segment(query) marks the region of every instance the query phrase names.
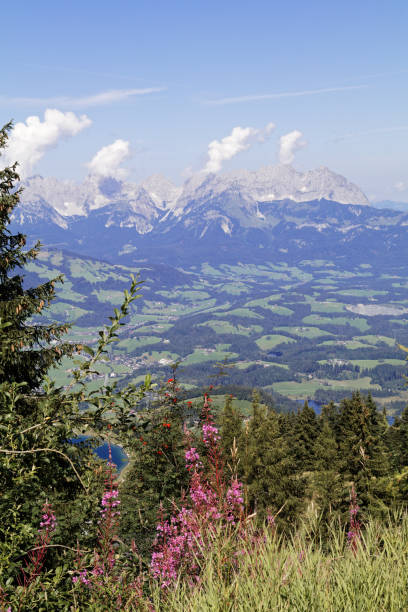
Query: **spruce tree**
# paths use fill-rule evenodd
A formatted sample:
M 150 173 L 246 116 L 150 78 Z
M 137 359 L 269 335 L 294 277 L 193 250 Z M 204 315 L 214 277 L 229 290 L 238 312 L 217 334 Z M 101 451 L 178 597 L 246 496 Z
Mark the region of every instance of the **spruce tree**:
M 233 405 L 233 399 L 231 395 L 227 395 L 225 398 L 225 403 L 220 416 L 220 426 L 221 440 L 220 444 L 224 463 L 226 466 L 231 460 L 231 450 L 234 445 L 234 441 L 239 450 L 242 433 L 243 418 L 241 412 Z
M 366 406 L 369 412 L 369 424 L 370 436 L 366 443 L 369 456 L 369 469 L 372 475 L 378 478 L 386 476 L 390 470 L 390 463 L 385 441 L 388 426 L 383 413 L 378 411 L 377 407 L 370 393 L 369 393 L 365 401 Z
M 313 470 L 314 464 L 314 448 L 316 439 L 319 432 L 318 424 L 315 412 L 305 400 L 304 405 L 293 420 L 293 427 L 292 440 L 295 459 L 297 463 L 298 469 L 305 471 Z
M 342 497 L 342 481 L 337 469 L 339 461 L 338 448 L 334 433 L 330 426 L 328 418 L 324 416 L 321 419 L 321 427 L 320 432 L 316 439 L 314 448 L 315 464 L 315 471 L 313 480 L 317 503 L 321 512 L 323 519 L 327 519 L 328 515 L 338 508 L 340 502 Z
M 396 420 L 394 424 L 394 429 L 398 429 L 398 437 L 397 441 L 398 455 L 397 462 L 399 468 L 408 466 L 408 407 L 405 407 L 401 415 L 400 419 Z
M 284 519 L 288 522 L 294 522 L 298 516 L 304 493 L 304 480 L 297 473 L 290 449 L 282 434 L 281 429 L 280 417 L 276 412 L 260 405 L 255 396 L 252 409 L 252 416 L 245 430 L 243 462 L 244 480 L 248 507 L 250 511 L 255 511 L 260 519 L 264 518 L 267 512 L 274 514 L 279 511 L 280 520 Z
M 354 482 L 363 504 L 367 507 L 372 505 L 374 493 L 378 483 L 374 480 L 385 476 L 389 471 L 389 462 L 384 437 L 384 433 L 381 423 L 381 416 L 378 412 L 375 404 L 370 396 L 364 398 L 357 392 L 350 398 L 342 401 L 338 418 L 338 424 L 339 445 L 341 460 L 340 471 L 344 477 Z
M 399 470 L 403 464 L 403 441 L 401 428 L 402 420 L 398 415 L 394 420 L 393 424 L 386 431 L 385 439 L 391 466 L 393 470 Z M 408 417 L 408 412 L 405 418 Z M 405 407 L 404 412 L 407 410 Z
M 338 417 L 338 408 L 332 401 L 322 407 L 321 414 L 321 419 L 327 419 L 329 424 L 337 439 L 336 429 Z
M 36 258 L 39 252 L 40 243 L 25 251 L 26 237 L 21 233 L 12 233 L 8 227 L 13 210 L 18 205 L 21 191 L 17 186 L 19 179 L 16 163 L 0 171 L 0 382 L 23 382 L 31 389 L 37 388 L 50 367 L 60 361 L 64 355 L 72 354 L 74 347 L 67 343 L 62 344 L 58 341 L 66 332 L 66 325 L 41 325 L 37 322 L 42 312 L 55 297 L 55 285 L 63 279 L 58 277 L 34 288 L 24 288 L 22 271 L 26 263 Z M 0 151 L 6 147 L 8 136 L 13 124 L 9 123 L 0 130 Z

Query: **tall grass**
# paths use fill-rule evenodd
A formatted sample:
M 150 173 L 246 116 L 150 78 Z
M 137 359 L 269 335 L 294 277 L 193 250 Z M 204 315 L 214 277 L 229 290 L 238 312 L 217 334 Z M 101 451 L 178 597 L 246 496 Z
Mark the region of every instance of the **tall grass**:
M 404 515 L 389 520 L 386 525 L 373 520 L 368 523 L 354 551 L 348 544 L 345 531 L 339 526 L 331 528 L 328 541 L 323 545 L 315 538 L 311 539 L 309 530 L 305 528 L 287 542 L 278 538 L 266 528 L 255 547 L 250 540 L 243 542 L 238 570 L 227 570 L 236 547 L 219 532 L 215 543 L 200 561 L 201 569 L 201 580 L 196 586 L 185 581 L 176 583 L 165 595 L 157 589 L 152 589 L 151 598 L 155 610 L 200 612 L 211 611 L 267 611 L 271 610 L 348 612 L 408 611 L 408 517 Z

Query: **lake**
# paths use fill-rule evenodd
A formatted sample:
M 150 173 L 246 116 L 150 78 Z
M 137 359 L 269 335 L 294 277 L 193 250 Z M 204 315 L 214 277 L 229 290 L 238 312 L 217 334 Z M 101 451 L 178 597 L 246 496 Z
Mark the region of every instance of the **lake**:
M 314 401 L 315 400 L 308 399 L 307 402 L 310 408 L 313 408 L 316 414 L 319 415 L 321 414 L 322 406 L 322 405 Z M 305 400 L 296 400 L 298 404 L 299 403 L 302 407 L 304 404 Z
M 119 473 L 127 464 L 129 460 L 127 456 L 122 447 L 118 445 L 111 444 L 111 450 L 112 460 L 116 467 Z M 109 456 L 109 446 L 108 442 L 104 442 L 104 443 L 97 447 L 92 450 L 97 454 L 100 459 L 108 460 Z M 90 436 L 83 435 L 71 440 L 72 443 L 79 443 L 90 439 Z
M 312 400 L 309 399 L 307 400 L 309 407 L 313 408 L 316 414 L 319 415 L 321 414 L 322 406 L 322 405 Z M 387 414 L 387 421 L 389 425 L 392 425 L 394 421 L 394 417 L 392 416 L 388 416 Z M 304 400 L 296 400 L 297 402 L 303 406 L 304 402 Z

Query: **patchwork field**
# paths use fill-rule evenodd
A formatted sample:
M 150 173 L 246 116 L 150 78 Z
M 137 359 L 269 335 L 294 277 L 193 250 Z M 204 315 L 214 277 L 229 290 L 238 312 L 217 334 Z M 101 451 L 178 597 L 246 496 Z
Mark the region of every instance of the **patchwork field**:
M 41 252 L 41 258 L 27 266 L 27 284 L 36 285 L 60 274 L 64 274 L 65 282 L 58 288 L 58 299 L 41 319 L 67 321 L 73 325 L 68 336 L 71 341 L 95 344 L 99 327 L 119 304 L 131 273 L 140 272 L 143 298 L 134 303 L 127 325 L 121 329 L 119 339 L 92 384 L 102 384 L 107 379 L 140 381 L 144 373 L 151 372 L 157 381 L 168 376 L 171 363 L 179 362 L 179 379 L 191 387 L 208 385 L 223 360 L 229 364 L 222 383 L 239 387 L 258 387 L 274 395 L 278 403 L 280 396 L 294 399 L 337 400 L 357 389 L 368 391 L 391 412 L 400 409 L 407 399 L 404 375 L 406 371 L 405 353 L 397 345 L 408 345 L 407 315 L 408 291 L 404 268 L 380 272 L 365 265 L 340 268 L 336 263 L 317 259 L 297 262 L 265 262 L 261 265 L 239 264 L 204 265 L 181 269 L 141 264 L 140 268 L 127 268 L 50 250 Z M 59 385 L 68 384 L 70 364 L 64 363 L 60 370 L 51 373 Z

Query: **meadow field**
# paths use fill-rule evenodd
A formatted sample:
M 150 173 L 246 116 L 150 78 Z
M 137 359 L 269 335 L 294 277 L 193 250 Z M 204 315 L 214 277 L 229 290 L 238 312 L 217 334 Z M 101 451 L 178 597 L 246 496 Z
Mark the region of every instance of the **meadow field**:
M 245 385 L 261 388 L 279 400 L 280 395 L 293 400 L 306 397 L 322 402 L 359 389 L 371 392 L 378 403 L 392 412 L 399 411 L 404 400 L 405 355 L 397 345 L 408 344 L 408 332 L 405 308 L 408 301 L 408 291 L 402 268 L 379 273 L 366 264 L 355 267 L 319 259 L 289 263 L 285 261 L 256 264 L 221 264 L 217 267 L 206 263 L 189 268 L 165 271 L 157 266 L 129 268 L 49 250 L 42 252 L 39 259 L 27 266 L 28 282 L 36 283 L 64 273 L 65 281 L 58 291 L 58 299 L 45 316 L 72 324 L 69 336 L 72 341 L 82 340 L 91 345 L 96 341 L 95 325 L 119 303 L 130 274 L 138 271 L 143 282 L 142 298 L 131 311 L 130 324 L 124 328 L 100 378 L 110 377 L 118 381 L 139 380 L 142 373 L 149 370 L 158 381 L 166 376 L 172 363 L 179 362 L 179 379 L 193 386 L 203 384 L 203 378 L 213 376 L 220 362 L 228 361 L 230 367 L 223 383 L 239 386 L 245 371 Z M 59 372 L 52 372 L 59 384 L 65 384 L 67 365 Z M 391 395 L 394 403 L 385 399 Z

